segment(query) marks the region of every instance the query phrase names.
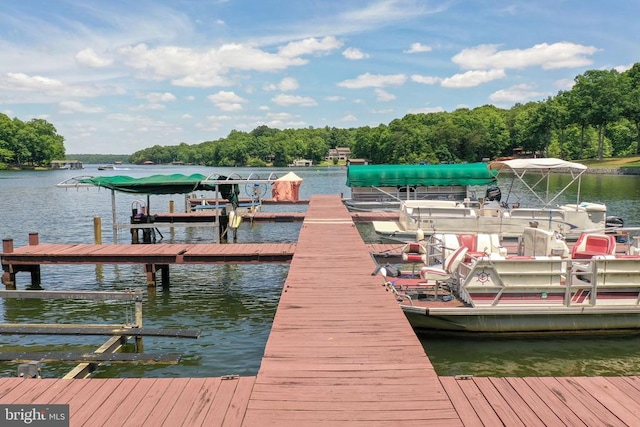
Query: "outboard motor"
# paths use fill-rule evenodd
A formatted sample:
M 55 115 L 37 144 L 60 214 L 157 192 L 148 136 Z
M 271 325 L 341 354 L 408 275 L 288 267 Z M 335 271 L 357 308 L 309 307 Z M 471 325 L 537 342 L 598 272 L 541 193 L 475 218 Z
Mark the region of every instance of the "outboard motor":
M 615 216 L 607 216 L 605 220 L 605 225 L 608 230 L 607 234 L 614 234 L 616 233 L 615 229 L 624 227 L 624 221 L 621 217 Z M 615 240 L 619 243 L 626 243 L 626 237 L 618 236 Z
M 495 201 L 500 202 L 501 200 L 501 191 L 499 187 L 495 186 L 491 186 L 487 188 L 485 196 L 485 200 L 488 201 Z

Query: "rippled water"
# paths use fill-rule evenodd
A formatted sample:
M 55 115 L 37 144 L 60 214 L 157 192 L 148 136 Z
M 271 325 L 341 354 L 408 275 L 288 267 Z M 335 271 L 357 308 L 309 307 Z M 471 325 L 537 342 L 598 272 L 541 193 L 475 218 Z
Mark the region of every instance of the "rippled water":
M 84 290 L 115 291 L 131 289 L 143 289 L 143 325 L 150 327 L 199 329 L 203 333 L 200 339 L 144 337 L 144 348 L 147 353 L 181 353 L 183 358 L 179 365 L 146 365 L 114 364 L 100 367 L 95 376 L 168 377 L 219 376 L 229 374 L 256 375 L 289 266 L 281 264 L 245 265 L 207 265 L 171 266 L 171 285 L 169 289 L 146 290 L 146 277 L 141 266 L 124 265 L 84 266 L 42 266 L 42 286 L 49 290 Z M 252 172 L 264 180 L 271 172 L 281 177 L 290 170 L 181 167 L 134 167 L 121 171 L 97 171 L 96 166 L 88 166 L 84 171 L 0 172 L 0 236 L 13 239 L 16 247 L 27 245 L 29 232 L 38 232 L 41 243 L 93 243 L 93 217 L 102 217 L 104 243 L 112 243 L 112 219 L 111 192 L 97 189 L 61 189 L 54 186 L 66 178 L 83 174 L 143 176 L 172 173 L 237 174 L 245 178 Z M 99 323 L 118 324 L 134 318 L 133 305 L 129 303 L 56 300 L 34 300 L 0 299 L 0 319 L 7 323 Z M 0 336 L 1 351 L 92 351 L 107 340 L 103 337 Z M 349 194 L 344 169 L 337 168 L 297 169 L 293 170 L 304 180 L 300 189 L 300 198 L 308 198 L 313 194 Z M 238 233 L 238 242 L 296 242 L 301 223 L 244 223 Z M 162 228 L 163 242 L 212 242 L 214 231 L 199 228 L 177 229 L 172 233 Z M 170 199 L 175 202 L 176 211 L 183 210 L 184 196 L 151 196 L 151 211 L 168 212 Z M 127 222 L 132 205 L 139 196 L 116 193 L 118 223 Z M 70 364 L 45 364 L 42 376 L 58 377 L 72 369 Z M 16 376 L 17 364 L 0 362 L 0 376 Z M 306 205 L 292 206 L 268 206 L 264 210 L 305 211 Z M 18 273 L 18 289 L 26 289 L 30 280 L 28 273 Z M 130 237 L 122 231 L 119 236 L 120 243 L 130 243 Z M 241 197 L 247 196 L 241 185 Z
M 101 377 L 178 377 L 219 376 L 229 374 L 254 375 L 258 369 L 282 287 L 288 272 L 288 265 L 264 264 L 260 265 L 215 265 L 171 266 L 171 288 L 148 291 L 141 266 L 42 266 L 43 287 L 49 290 L 144 290 L 143 315 L 145 327 L 198 328 L 203 332 L 200 339 L 144 337 L 145 351 L 149 353 L 181 353 L 183 358 L 179 365 L 142 365 L 116 364 L 101 366 L 95 375 Z M 477 339 L 438 336 L 420 338 L 439 374 L 508 375 L 595 375 L 640 374 L 640 337 L 588 337 Z M 0 237 L 14 239 L 16 248 L 28 243 L 28 232 L 38 232 L 42 243 L 93 243 L 93 217 L 102 217 L 104 243 L 112 242 L 111 191 L 94 189 L 58 189 L 55 184 L 69 177 L 79 175 L 78 171 L 0 172 Z M 51 300 L 30 300 L 0 299 L 0 320 L 6 323 L 120 323 L 133 317 L 133 307 L 130 303 Z M 584 176 L 582 187 L 583 200 L 606 202 L 611 214 L 622 216 L 629 225 L 640 226 L 640 177 Z M 0 336 L 1 351 L 92 351 L 106 341 L 105 337 Z M 337 167 L 294 169 L 304 180 L 300 189 L 301 198 L 308 198 L 313 194 L 350 194 L 346 185 L 346 170 Z M 248 174 L 255 171 L 264 178 L 274 171 L 280 177 L 290 170 L 151 166 L 119 171 L 99 171 L 90 165 L 79 174 L 145 176 L 158 173 Z M 238 242 L 296 242 L 300 229 L 300 223 L 257 223 L 250 227 L 245 222 L 238 232 Z M 193 229 L 163 232 L 165 242 L 209 242 L 214 238 L 212 230 Z M 116 197 L 118 221 L 126 223 L 136 197 L 119 193 Z M 152 196 L 152 211 L 167 212 L 170 199 L 180 211 L 184 196 Z M 57 377 L 67 373 L 72 364 L 45 364 L 42 376 Z M 17 364 L 0 362 L 0 376 L 16 376 Z M 305 206 L 273 206 L 264 208 L 283 211 L 305 211 Z M 18 289 L 25 289 L 30 279 L 26 272 L 18 275 Z M 358 226 L 368 242 L 377 238 L 367 226 Z M 576 202 L 573 189 L 557 203 Z M 555 177 L 554 186 L 564 186 L 566 177 Z M 129 242 L 127 234 L 120 234 L 120 243 Z

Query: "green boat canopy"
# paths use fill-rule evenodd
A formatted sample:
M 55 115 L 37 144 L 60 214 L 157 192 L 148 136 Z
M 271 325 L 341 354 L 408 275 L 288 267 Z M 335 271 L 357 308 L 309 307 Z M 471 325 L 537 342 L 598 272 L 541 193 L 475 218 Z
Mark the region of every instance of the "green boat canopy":
M 489 170 L 487 163 L 473 163 L 469 164 L 408 165 L 361 165 L 349 166 L 347 174 L 347 187 L 362 187 L 419 186 L 483 186 L 495 184 L 497 171 Z
M 176 194 L 187 194 L 196 191 L 214 191 L 218 190 L 223 198 L 237 204 L 239 190 L 237 184 L 218 184 L 217 189 L 215 184 L 204 184 L 202 181 L 206 180 L 207 176 L 200 174 L 185 175 L 179 174 L 172 174 L 170 175 L 155 175 L 139 178 L 135 178 L 127 176 L 102 176 L 85 178 L 78 181 L 83 184 L 90 184 L 95 186 L 102 187 L 121 192 L 139 194 L 157 195 Z M 223 180 L 227 177 L 221 176 L 217 180 Z
M 101 176 L 86 178 L 79 181 L 80 183 L 93 185 L 110 189 L 121 192 L 141 194 L 152 194 L 156 195 L 165 194 L 184 194 L 199 190 L 215 190 L 215 186 L 202 186 L 201 181 L 205 180 L 206 176 L 199 174 L 193 174 L 188 176 L 180 174 L 174 174 L 170 175 L 155 175 L 139 178 L 135 178 L 127 176 Z

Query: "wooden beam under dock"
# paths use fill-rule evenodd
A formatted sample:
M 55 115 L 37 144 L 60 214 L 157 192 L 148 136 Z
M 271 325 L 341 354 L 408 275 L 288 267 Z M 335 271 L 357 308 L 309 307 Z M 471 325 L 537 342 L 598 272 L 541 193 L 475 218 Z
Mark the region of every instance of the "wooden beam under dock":
M 194 329 L 151 328 L 143 327 L 139 328 L 133 327 L 102 325 L 70 324 L 63 325 L 59 324 L 54 325 L 48 324 L 0 324 L 0 335 L 14 334 L 23 335 L 87 335 L 100 336 L 104 335 L 117 336 L 145 336 L 166 337 L 189 338 L 198 339 L 201 335 L 201 331 Z
M 180 362 L 182 355 L 174 353 L 148 354 L 142 353 L 97 353 L 75 352 L 52 352 L 0 352 L 0 361 L 4 361 L 24 363 L 35 361 L 47 363 L 52 362 L 86 363 L 133 363 L 156 364 L 176 364 Z

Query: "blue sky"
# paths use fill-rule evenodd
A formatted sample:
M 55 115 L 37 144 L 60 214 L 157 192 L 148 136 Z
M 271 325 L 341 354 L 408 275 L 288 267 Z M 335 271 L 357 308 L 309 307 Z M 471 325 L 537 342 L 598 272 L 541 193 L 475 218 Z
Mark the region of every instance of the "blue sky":
M 627 69 L 640 59 L 640 31 L 636 28 L 640 7 L 636 1 L 546 0 L 373 0 L 369 1 L 321 0 L 102 0 L 2 0 L 0 7 L 0 112 L 25 121 L 41 117 L 52 123 L 65 138 L 66 153 L 109 153 L 126 154 L 155 145 L 193 144 L 225 137 L 232 130 L 250 131 L 261 124 L 276 128 L 377 126 L 410 113 L 446 111 L 489 104 L 509 109 L 514 103 L 543 100 L 571 87 L 574 77 L 590 69 Z

